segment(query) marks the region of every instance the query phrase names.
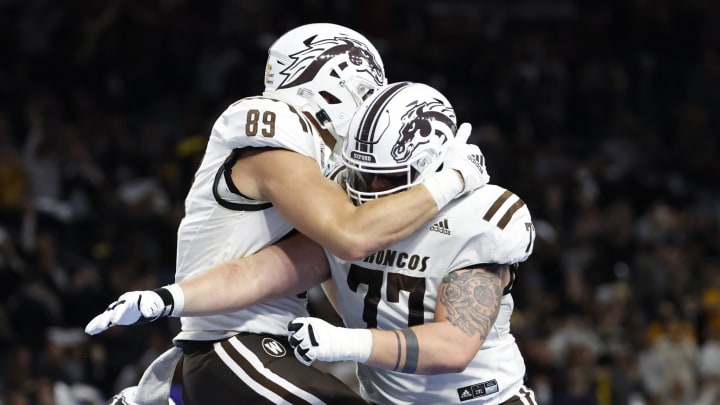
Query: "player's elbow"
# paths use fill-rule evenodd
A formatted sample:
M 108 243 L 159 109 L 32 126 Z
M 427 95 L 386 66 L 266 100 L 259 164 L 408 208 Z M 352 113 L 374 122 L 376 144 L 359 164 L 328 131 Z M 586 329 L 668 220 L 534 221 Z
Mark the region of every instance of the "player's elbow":
M 333 255 L 341 259 L 350 261 L 363 259 L 369 255 L 365 249 L 359 248 L 356 246 L 339 246 L 329 249 Z
M 477 352 L 472 350 L 460 350 L 454 357 L 451 365 L 452 370 L 447 372 L 454 373 L 459 373 L 464 372 L 474 359 Z
M 485 339 L 480 339 L 477 335 L 471 336 L 467 335 L 452 328 L 449 333 L 444 334 L 440 333 L 437 340 L 435 340 L 435 345 L 440 345 L 444 348 L 452 347 L 452 350 L 432 350 L 431 359 L 428 363 L 424 374 L 463 373 L 475 358 Z M 434 354 L 442 352 L 441 357 Z
M 425 374 L 437 374 L 460 373 L 464 372 L 475 356 L 476 352 L 472 353 L 467 350 L 455 350 L 449 353 L 444 354 L 441 363 L 428 367 Z
M 376 252 L 378 248 L 376 242 L 369 239 L 361 234 L 346 234 L 341 237 L 334 240 L 331 246 L 326 246 L 326 248 L 334 255 L 343 260 L 360 260 Z

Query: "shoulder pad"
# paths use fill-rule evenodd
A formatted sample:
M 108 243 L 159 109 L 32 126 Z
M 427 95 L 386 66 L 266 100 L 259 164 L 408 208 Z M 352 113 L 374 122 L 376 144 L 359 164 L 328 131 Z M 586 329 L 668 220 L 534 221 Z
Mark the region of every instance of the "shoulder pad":
M 466 251 L 461 254 L 463 258 L 474 263 L 505 263 L 509 264 L 521 262 L 527 259 L 532 252 L 534 243 L 535 233 L 529 210 L 522 199 L 508 190 L 495 185 L 489 184 L 458 200 L 457 204 L 448 205 L 445 214 L 460 219 L 462 224 L 458 227 L 466 244 Z
M 484 221 L 488 222 L 495 235 L 495 261 L 499 263 L 518 263 L 526 260 L 532 252 L 534 244 L 535 232 L 530 213 L 528 207 L 520 197 L 508 190 L 498 186 L 493 186 L 486 191 L 492 191 L 489 203 L 481 214 Z
M 249 97 L 237 101 L 228 107 L 215 124 L 214 129 L 227 143 L 230 149 L 249 147 L 272 147 L 289 149 L 311 156 L 314 152 L 314 141 L 312 125 L 306 117 L 292 106 L 284 102 L 264 97 Z

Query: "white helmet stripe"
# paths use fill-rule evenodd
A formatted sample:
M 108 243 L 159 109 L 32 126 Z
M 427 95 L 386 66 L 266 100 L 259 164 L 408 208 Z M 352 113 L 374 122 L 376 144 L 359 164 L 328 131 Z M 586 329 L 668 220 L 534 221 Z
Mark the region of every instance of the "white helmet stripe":
M 521 403 L 525 405 L 538 405 L 533 391 L 529 389 L 524 385 L 519 388 L 517 396 Z
M 246 384 L 259 394 L 267 398 L 276 404 L 324 404 L 324 402 L 312 394 L 298 387 L 279 375 L 266 368 L 258 357 L 235 337 L 233 337 L 225 341 L 213 344 L 215 351 L 230 370 Z
M 371 108 L 367 109 L 364 113 L 361 124 L 358 126 L 359 130 L 355 137 L 357 150 L 368 153 L 372 153 L 372 141 L 370 138 L 374 135 L 378 121 L 378 115 L 385 110 L 385 107 L 392 97 L 402 89 L 410 85 L 410 82 L 401 82 L 396 84 L 392 84 L 382 91 L 382 93 L 373 104 Z M 370 150 L 363 150 L 368 146 Z

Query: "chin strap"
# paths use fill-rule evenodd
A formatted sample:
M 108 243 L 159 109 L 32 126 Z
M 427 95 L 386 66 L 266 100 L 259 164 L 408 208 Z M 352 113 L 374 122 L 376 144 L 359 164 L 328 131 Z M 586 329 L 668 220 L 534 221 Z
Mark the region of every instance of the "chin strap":
M 327 128 L 326 124 L 331 122 L 330 118 L 326 111 L 322 109 L 315 113 L 315 117 L 323 128 Z
M 309 112 L 321 127 L 321 128 L 329 130 L 335 137 L 335 130 L 332 124 L 331 119 L 328 113 L 316 103 L 314 99 L 315 93 L 311 90 L 304 88 L 299 88 L 296 94 L 289 94 L 285 92 L 267 91 L 263 92 L 263 96 L 285 102 L 296 108 L 301 112 Z
M 296 94 L 290 94 L 283 92 L 267 91 L 263 92 L 263 96 L 284 102 L 292 106 L 307 116 L 312 117 L 326 144 L 333 148 L 339 138 L 340 139 L 327 111 L 319 106 L 313 99 L 314 94 L 310 89 L 299 88 Z M 322 133 L 324 131 L 328 132 L 329 137 Z M 330 141 L 328 138 L 331 138 L 335 141 Z
M 308 97 L 301 93 L 301 91 L 298 91 L 298 94 L 291 94 L 287 91 L 265 91 L 262 96 L 284 102 L 298 109 L 298 112 L 309 112 L 318 110 L 312 108 L 313 106 Z
M 298 96 L 304 100 L 303 110 L 311 113 L 322 129 L 329 131 L 334 138 L 338 139 L 338 133 L 327 111 L 318 104 L 315 100 L 315 93 L 311 90 L 303 88 L 299 88 L 297 94 Z

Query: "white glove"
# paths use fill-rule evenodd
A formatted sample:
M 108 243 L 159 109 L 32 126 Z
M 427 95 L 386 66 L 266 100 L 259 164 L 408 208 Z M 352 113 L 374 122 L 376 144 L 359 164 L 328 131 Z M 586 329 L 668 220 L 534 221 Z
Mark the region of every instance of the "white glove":
M 443 169 L 429 177 L 423 183 L 433 197 L 439 209 L 441 209 L 455 198 L 481 187 L 489 182 L 489 176 L 486 170 L 482 153 L 477 145 L 466 144 L 473 127 L 468 123 L 462 123 L 459 128 L 453 141 L 449 148 L 443 163 Z M 462 177 L 462 182 L 457 174 L 459 172 Z
M 468 123 L 462 123 L 456 133 L 455 138 L 446 155 L 443 165 L 444 168 L 451 168 L 461 173 L 464 183 L 464 187 L 462 191 L 458 196 L 465 194 L 481 187 L 488 183 L 490 178 L 485 166 L 485 159 L 479 147 L 474 144 L 468 144 L 467 141 L 472 131 L 472 125 Z
M 124 293 L 103 312 L 92 319 L 85 327 L 85 332 L 90 335 L 94 335 L 104 331 L 115 325 L 130 325 L 150 322 L 164 316 L 179 316 L 184 305 L 184 297 L 181 288 L 176 284 L 150 291 L 133 291 Z
M 294 349 L 295 357 L 304 364 L 309 366 L 316 360 L 332 362 L 350 360 L 348 361 L 364 362 L 369 358 L 372 347 L 372 332 L 368 329 L 352 329 L 335 326 L 319 318 L 303 317 L 295 319 L 288 324 L 288 331 L 289 343 Z

